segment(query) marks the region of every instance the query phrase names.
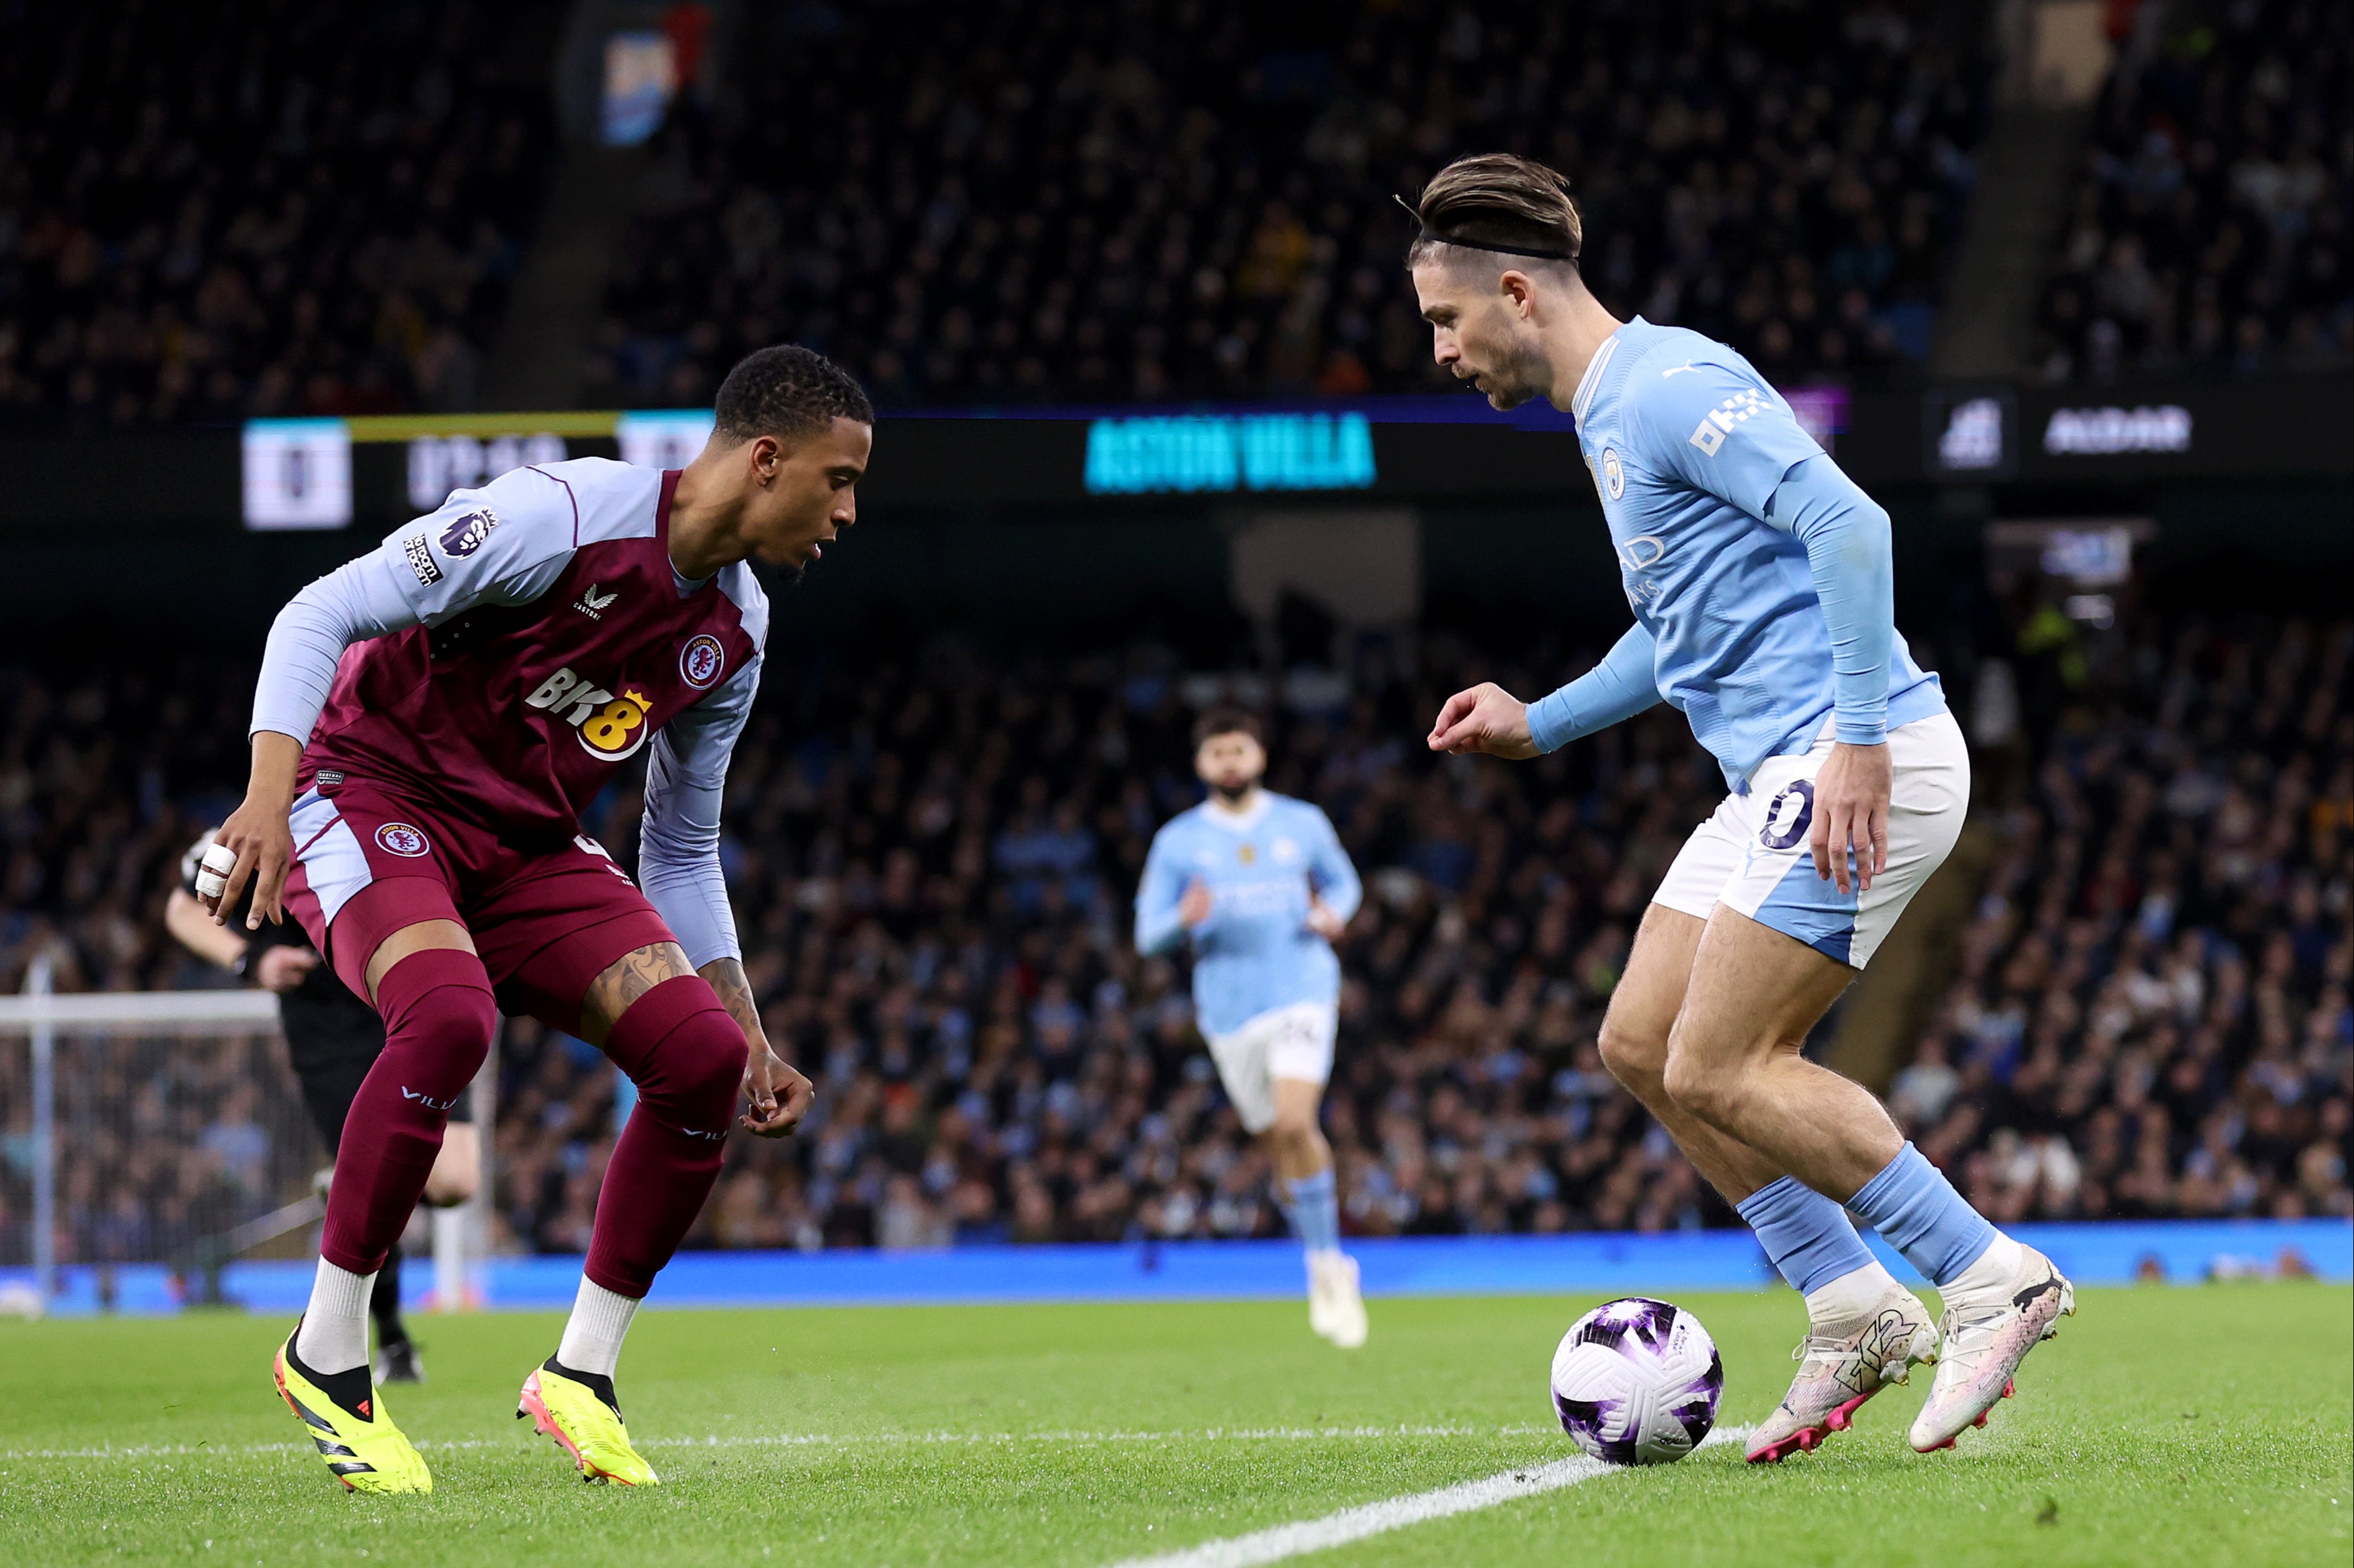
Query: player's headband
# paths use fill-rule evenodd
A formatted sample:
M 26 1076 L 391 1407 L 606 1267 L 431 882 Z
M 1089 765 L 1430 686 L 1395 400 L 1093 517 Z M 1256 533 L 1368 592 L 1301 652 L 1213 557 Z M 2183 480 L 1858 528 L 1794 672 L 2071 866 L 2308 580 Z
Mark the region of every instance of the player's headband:
M 1424 222 L 1417 209 L 1402 196 L 1394 195 L 1394 199 L 1414 222 L 1420 237 L 1437 243 L 1496 253 L 1576 264 L 1578 257 L 1575 250 L 1522 248 L 1451 236 L 1433 229 Z

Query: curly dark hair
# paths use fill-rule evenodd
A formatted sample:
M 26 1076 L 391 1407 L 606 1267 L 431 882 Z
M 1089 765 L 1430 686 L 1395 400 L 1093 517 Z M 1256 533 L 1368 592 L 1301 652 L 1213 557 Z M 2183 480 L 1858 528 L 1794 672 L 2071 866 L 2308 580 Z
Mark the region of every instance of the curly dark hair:
M 1262 726 L 1257 715 L 1239 705 L 1221 705 L 1207 709 L 1197 718 L 1193 733 L 1193 745 L 1197 747 L 1214 736 L 1235 733 L 1244 734 L 1264 744 Z
M 787 440 L 810 435 L 839 418 L 871 425 L 875 418 L 871 402 L 855 378 L 823 355 L 796 344 L 781 344 L 758 350 L 736 364 L 721 385 L 715 404 L 716 429 L 727 440 L 739 443 L 763 434 Z

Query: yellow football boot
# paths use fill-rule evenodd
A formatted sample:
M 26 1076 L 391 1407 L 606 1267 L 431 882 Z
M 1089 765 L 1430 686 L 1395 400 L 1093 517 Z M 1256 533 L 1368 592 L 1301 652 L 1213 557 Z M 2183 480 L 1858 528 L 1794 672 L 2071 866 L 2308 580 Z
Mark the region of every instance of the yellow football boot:
M 433 1484 L 425 1462 L 394 1422 L 373 1382 L 355 1384 L 366 1390 L 349 1406 L 336 1400 L 320 1384 L 332 1379 L 308 1372 L 297 1360 L 292 1334 L 274 1358 L 273 1373 L 279 1392 L 333 1475 L 347 1490 L 379 1495 L 430 1493 Z M 364 1368 L 356 1369 L 360 1379 L 367 1375 Z
M 521 1391 L 516 1418 L 531 1417 L 538 1432 L 553 1439 L 573 1460 L 584 1481 L 640 1486 L 659 1485 L 656 1473 L 631 1445 L 608 1378 L 596 1378 L 604 1390 L 594 1387 L 585 1375 L 567 1372 L 552 1358 L 526 1378 Z

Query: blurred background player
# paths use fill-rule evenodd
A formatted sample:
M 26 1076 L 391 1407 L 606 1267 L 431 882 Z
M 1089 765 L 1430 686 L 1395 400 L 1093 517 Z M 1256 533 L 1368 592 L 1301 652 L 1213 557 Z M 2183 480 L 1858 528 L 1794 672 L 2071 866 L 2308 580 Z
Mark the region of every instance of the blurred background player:
M 196 868 L 216 831 L 207 828 L 181 861 L 181 884 L 167 895 L 164 924 L 175 939 L 196 955 L 277 995 L 288 1060 L 332 1162 L 354 1099 L 385 1043 L 383 1025 L 376 1012 L 352 993 L 291 922 L 267 922 L 248 929 L 251 889 L 226 924 L 215 920 L 198 898 Z M 402 1248 L 394 1241 L 370 1290 L 369 1311 L 377 1333 L 374 1373 L 378 1383 L 424 1382 L 421 1360 L 403 1319 L 400 1292 Z M 474 1196 L 480 1181 L 480 1150 L 469 1102 L 462 1097 L 455 1107 L 421 1197 L 435 1208 L 461 1206 Z
M 1321 809 L 1262 788 L 1267 759 L 1257 717 L 1238 708 L 1205 712 L 1194 728 L 1196 773 L 1209 790 L 1206 800 L 1164 823 L 1152 842 L 1135 900 L 1135 940 L 1145 955 L 1168 951 L 1191 938 L 1196 1018 L 1237 1118 L 1269 1150 L 1285 1212 L 1306 1253 L 1312 1330 L 1341 1348 L 1362 1347 L 1369 1331 L 1355 1262 L 1341 1251 L 1333 1155 L 1320 1128 L 1320 1101 L 1332 1067 L 1341 970 L 1331 947 L 1361 903 L 1361 881 Z
M 1787 402 L 1741 355 L 1694 332 L 1615 318 L 1586 290 L 1577 269 L 1584 228 L 1563 175 L 1526 159 L 1492 154 L 1456 160 L 1424 188 L 1408 264 L 1438 362 L 1506 409 L 1542 396 L 1574 415 L 1637 620 L 1595 669 L 1532 706 L 1485 683 L 1448 697 L 1427 739 L 1432 749 L 1530 758 L 1670 700 L 1719 761 L 1732 794 L 1692 834 L 1653 897 L 1601 1031 L 1603 1059 L 1751 1224 L 1786 1277 L 1808 1298 L 1811 1330 L 1790 1395 L 1750 1439 L 1753 1461 L 1812 1447 L 1912 1361 L 1937 1359 L 1936 1382 L 1910 1434 L 1916 1450 L 1945 1447 L 2011 1390 L 2011 1372 L 2073 1306 L 2073 1289 L 2044 1255 L 1999 1234 L 1902 1134 L 1871 1092 L 1802 1056 L 1806 1038 L 1956 843 L 1969 801 L 1969 756 L 1935 676 L 1918 668 L 1893 625 L 1890 519 L 1798 426 Z M 1940 1326 L 1864 1249 L 1841 1204 L 1871 1223 L 1940 1289 Z
M 787 345 L 748 355 L 720 387 L 711 440 L 684 471 L 588 458 L 519 469 L 447 503 L 295 596 L 273 624 L 256 694 L 248 795 L 217 837 L 237 857 L 214 912 L 222 920 L 255 878 L 248 929 L 292 910 L 347 985 L 373 1000 L 387 1040 L 351 1107 L 309 1309 L 275 1360 L 278 1386 L 335 1477 L 354 1490 L 430 1491 L 426 1464 L 391 1420 L 366 1373 L 365 1308 L 374 1277 L 429 1176 L 447 1116 L 486 1057 L 499 1005 L 599 1045 L 637 1085 L 640 1097 L 608 1164 L 578 1299 L 557 1351 L 524 1380 L 519 1405 L 588 1478 L 651 1485 L 656 1475 L 629 1443 L 612 1381 L 635 1308 L 697 1215 L 716 1179 L 740 1092 L 752 1104 L 741 1125 L 766 1137 L 789 1134 L 808 1109 L 812 1086 L 769 1049 L 748 982 L 717 852 L 726 768 L 756 693 L 769 613 L 748 559 L 801 571 L 855 517 L 855 488 L 871 450 L 872 409 L 857 383 L 818 354 Z M 650 745 L 639 887 L 581 828 L 580 816 L 623 761 Z

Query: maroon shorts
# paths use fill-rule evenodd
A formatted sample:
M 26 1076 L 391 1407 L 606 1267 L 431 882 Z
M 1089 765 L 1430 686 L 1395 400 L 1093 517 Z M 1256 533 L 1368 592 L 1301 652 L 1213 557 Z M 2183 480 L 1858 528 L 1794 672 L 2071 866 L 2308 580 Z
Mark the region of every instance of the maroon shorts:
M 453 920 L 469 930 L 504 1013 L 535 1017 L 559 1030 L 578 1033 L 586 991 L 599 974 L 630 951 L 676 938 L 640 891 L 598 843 L 583 835 L 560 845 L 512 846 L 490 830 L 418 804 L 379 783 L 347 777 L 300 796 L 289 812 L 296 855 L 286 886 L 286 905 L 354 993 L 366 998 L 365 968 L 383 938 L 406 927 L 428 920 Z

